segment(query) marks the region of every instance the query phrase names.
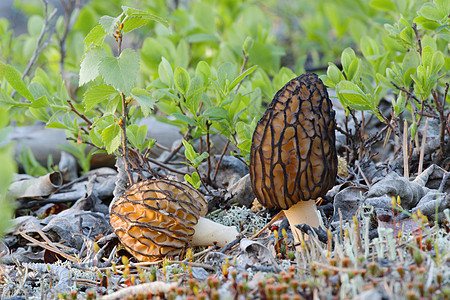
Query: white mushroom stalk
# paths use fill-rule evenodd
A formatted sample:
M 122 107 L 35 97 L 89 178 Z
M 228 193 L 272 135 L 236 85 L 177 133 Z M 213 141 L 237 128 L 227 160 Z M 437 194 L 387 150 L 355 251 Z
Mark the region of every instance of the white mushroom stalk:
M 319 228 L 320 222 L 318 217 L 318 213 L 314 199 L 309 201 L 301 201 L 292 206 L 288 209 L 283 211 L 290 225 L 294 238 L 295 243 L 298 243 L 302 241 L 302 238 L 307 240 L 307 236 L 302 233 L 295 225 L 300 224 L 306 224 L 312 227 Z
M 192 242 L 190 243 L 194 246 L 203 246 L 216 245 L 220 247 L 224 247 L 233 241 L 237 238 L 239 234 L 235 226 L 226 226 L 203 217 L 200 217 L 197 224 L 192 228 L 196 231 L 192 237 Z

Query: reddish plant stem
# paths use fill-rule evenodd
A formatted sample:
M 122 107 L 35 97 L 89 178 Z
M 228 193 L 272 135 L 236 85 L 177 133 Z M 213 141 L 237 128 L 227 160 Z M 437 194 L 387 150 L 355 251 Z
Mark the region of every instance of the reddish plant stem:
M 208 120 L 206 123 L 207 131 L 206 139 L 207 147 L 207 154 L 208 152 L 207 163 L 208 166 L 207 171 L 207 181 L 210 185 L 211 181 L 211 177 L 210 175 L 211 169 L 211 158 L 210 139 L 210 128 L 211 124 Z
M 87 118 L 84 114 L 80 113 L 74 106 L 71 100 L 67 100 L 68 103 L 71 108 L 72 111 L 81 118 L 88 124 L 88 127 L 86 127 L 90 130 L 93 123 L 88 119 Z
M 230 143 L 230 140 L 228 139 L 226 144 L 222 152 L 218 162 L 217 161 L 216 167 L 214 172 L 213 181 L 217 180 L 216 179 L 216 178 L 218 171 L 219 167 L 224 156 Z

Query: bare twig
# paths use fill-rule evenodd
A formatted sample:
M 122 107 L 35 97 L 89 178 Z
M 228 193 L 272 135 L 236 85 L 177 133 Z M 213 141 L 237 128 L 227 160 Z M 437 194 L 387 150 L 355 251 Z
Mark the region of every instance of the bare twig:
M 247 56 L 244 50 L 242 50 L 243 56 L 243 62 L 241 66 L 240 73 L 241 75 L 244 72 L 246 63 L 249 57 L 248 54 Z M 244 77 L 238 84 L 235 90 L 236 95 L 239 89 L 242 84 L 242 83 L 245 79 Z
M 216 179 L 216 178 L 218 171 L 219 167 L 224 156 L 230 143 L 230 140 L 228 139 L 226 144 L 217 163 L 215 169 L 213 177 L 213 181 L 217 180 Z
M 50 23 L 56 15 L 57 11 L 56 7 L 49 15 L 48 12 L 48 4 L 47 0 L 41 0 L 44 7 L 44 23 L 36 44 L 36 48 L 35 48 L 31 58 L 28 63 L 21 77 L 23 80 L 27 76 L 40 54 L 47 45 L 43 40 L 45 34 L 49 32 L 52 28 L 50 27 Z M 14 90 L 11 94 L 11 98 L 14 98 L 18 91 Z M 49 40 L 51 35 L 50 34 L 48 38 Z
M 89 131 L 93 123 L 83 114 L 78 111 L 74 106 L 71 100 L 67 100 L 68 103 L 71 108 L 72 111 L 81 118 L 88 124 L 88 127 Z
M 74 24 L 80 12 L 81 8 L 81 0 L 67 0 L 67 4 L 65 0 L 59 0 L 64 9 L 64 27 L 62 36 L 58 37 L 60 49 L 60 72 L 62 73 L 64 70 L 64 65 L 66 50 L 66 40 L 69 32 L 71 28 Z
M 421 57 L 422 55 L 422 48 L 420 35 L 417 28 L 417 24 L 415 23 L 414 22 L 411 26 L 415 33 L 417 40 L 418 47 L 418 51 L 420 55 Z
M 424 129 L 422 136 L 422 140 L 420 152 L 419 159 L 418 173 L 416 174 L 420 175 L 422 172 L 423 167 L 423 163 L 425 148 L 427 132 L 428 122 L 429 119 L 427 118 L 425 122 Z
M 207 131 L 206 135 L 207 151 L 208 155 L 207 160 L 207 174 L 206 176 L 208 185 L 209 184 L 211 184 L 211 178 L 210 174 L 211 170 L 211 156 L 210 137 L 210 129 L 211 123 L 208 121 L 206 121 L 206 125 Z
M 444 114 L 445 105 L 446 101 L 446 98 L 448 94 L 449 87 L 449 83 L 446 83 L 446 87 L 444 93 L 442 101 L 440 104 L 439 97 L 434 89 L 431 92 L 433 96 L 434 101 L 439 114 L 439 119 L 441 127 L 440 130 L 440 157 L 443 157 L 445 152 L 445 138 L 446 120 Z
M 130 163 L 128 157 L 128 144 L 126 131 L 127 113 L 127 104 L 124 93 L 122 92 L 121 91 L 122 109 L 122 117 L 119 125 L 122 131 L 122 153 L 124 160 L 125 164 L 125 168 L 130 184 L 132 185 L 134 184 L 132 175 L 130 171 Z
M 404 120 L 403 137 L 403 154 L 404 172 L 404 177 L 407 179 L 409 179 L 409 172 L 408 155 L 408 151 L 407 134 L 408 128 L 407 130 L 408 125 L 407 120 Z
M 168 156 L 164 159 L 163 163 L 168 163 L 172 158 L 172 157 L 176 155 L 183 145 L 183 143 L 182 141 L 185 140 L 187 141 L 189 139 L 192 128 L 189 124 L 187 132 L 184 134 L 183 139 L 179 144 L 178 146 L 171 151 L 168 149 L 166 149 L 170 151 L 170 152 Z

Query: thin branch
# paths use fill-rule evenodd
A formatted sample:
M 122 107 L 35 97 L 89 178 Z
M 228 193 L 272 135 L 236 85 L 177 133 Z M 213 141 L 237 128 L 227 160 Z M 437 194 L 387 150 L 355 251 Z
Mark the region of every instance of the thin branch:
M 207 149 L 208 156 L 207 159 L 207 166 L 208 164 L 207 173 L 207 181 L 210 185 L 211 183 L 211 178 L 210 174 L 211 170 L 211 157 L 210 138 L 210 129 L 211 123 L 208 121 L 206 121 L 207 133 L 206 137 Z
M 242 74 L 244 72 L 245 68 L 245 66 L 249 57 L 250 56 L 246 55 L 244 50 L 242 50 L 243 56 L 243 62 L 241 66 L 240 74 Z M 238 84 L 235 90 L 236 95 L 239 89 L 246 77 L 244 77 Z
M 421 57 L 422 55 L 422 47 L 420 35 L 417 28 L 417 24 L 415 23 L 413 23 L 412 26 L 411 26 L 415 33 L 417 40 L 418 47 L 418 51 Z
M 56 7 L 48 16 L 48 4 L 47 0 L 41 0 L 43 4 L 44 8 L 44 24 L 43 24 L 41 32 L 37 40 L 36 47 L 33 52 L 32 56 L 27 65 L 24 71 L 21 76 L 22 80 L 26 77 L 42 51 L 47 45 L 46 43 L 42 43 L 44 36 L 49 30 L 50 29 L 49 24 L 52 19 L 56 16 L 57 11 Z M 11 94 L 11 98 L 14 98 L 18 91 L 14 90 Z
M 71 108 L 72 111 L 81 118 L 88 124 L 88 127 L 89 131 L 93 123 L 88 119 L 87 118 L 84 114 L 80 113 L 74 106 L 71 100 L 67 100 L 68 103 Z
M 422 140 L 420 152 L 419 157 L 418 175 L 422 174 L 424 156 L 426 139 L 427 134 L 428 122 L 429 119 L 427 118 L 425 122 L 424 129 L 422 135 Z
M 163 163 L 167 163 L 176 155 L 183 145 L 183 143 L 182 141 L 185 140 L 187 141 L 190 135 L 192 128 L 189 124 L 187 132 L 184 134 L 183 139 L 179 144 L 178 146 L 171 151 L 170 152 L 168 156 L 164 159 Z M 169 150 L 168 148 L 167 150 Z
M 217 161 L 216 167 L 214 172 L 213 181 L 217 180 L 216 179 L 216 178 L 218 171 L 219 167 L 224 156 L 227 150 L 230 143 L 230 140 L 228 139 L 226 144 L 222 152 L 218 162 Z
M 164 164 L 156 160 L 149 157 L 144 158 L 146 159 L 150 162 L 168 170 L 169 171 L 177 174 L 184 175 L 188 173 L 184 172 L 171 168 Z
M 407 179 L 409 179 L 409 170 L 408 155 L 407 131 L 408 132 L 407 126 L 408 128 L 407 120 L 404 120 L 403 137 L 403 155 L 404 173 L 404 177 Z
M 120 124 L 119 124 L 122 131 L 122 153 L 125 163 L 125 168 L 130 184 L 133 185 L 134 183 L 132 175 L 130 171 L 130 163 L 128 157 L 128 144 L 126 131 L 127 113 L 127 104 L 124 93 L 122 92 L 121 91 L 122 111 L 122 115 Z
M 58 37 L 60 49 L 60 72 L 62 73 L 64 70 L 64 65 L 66 50 L 66 40 L 69 32 L 71 28 L 74 24 L 80 12 L 81 8 L 81 0 L 68 0 L 68 4 L 63 0 L 59 0 L 64 9 L 64 28 L 62 36 L 59 39 Z

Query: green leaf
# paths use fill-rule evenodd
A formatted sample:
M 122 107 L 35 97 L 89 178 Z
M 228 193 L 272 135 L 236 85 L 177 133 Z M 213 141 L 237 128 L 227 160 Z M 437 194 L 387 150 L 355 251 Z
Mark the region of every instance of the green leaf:
M 3 71 L 4 77 L 13 88 L 21 95 L 28 100 L 32 102 L 34 101 L 34 98 L 28 89 L 21 77 L 21 74 L 13 67 L 9 65 L 3 65 Z
M 99 148 L 100 148 L 104 147 L 104 143 L 101 136 L 96 128 L 94 128 L 89 131 L 89 138 L 94 145 Z
M 432 59 L 434 55 L 434 49 L 430 46 L 425 46 L 422 50 L 422 56 L 423 66 L 426 67 L 430 67 L 431 65 Z
M 182 114 L 178 113 L 174 113 L 171 115 L 178 119 L 188 124 L 193 126 L 197 126 L 198 124 L 194 119 Z
M 136 140 L 138 145 L 142 145 L 145 141 L 147 137 L 148 129 L 147 125 L 144 124 L 144 125 L 139 126 L 139 127 L 136 133 Z
M 232 82 L 235 76 L 236 72 L 236 67 L 233 63 L 229 62 L 225 62 L 218 68 L 217 72 L 217 76 L 218 82 L 221 88 L 222 88 L 225 92 L 227 83 L 228 83 Z
M 343 68 L 344 72 L 348 72 L 347 71 L 349 67 L 352 62 L 356 57 L 354 50 L 350 48 L 346 48 L 342 53 L 341 57 L 341 61 Z
M 424 17 L 430 20 L 439 21 L 445 16 L 445 12 L 441 12 L 441 11 L 437 9 L 436 5 L 433 3 L 425 3 L 421 8 L 419 13 Z
M 106 83 L 111 85 L 119 91 L 126 93 L 130 93 L 132 89 L 135 84 L 137 78 L 137 74 L 139 70 L 139 55 L 133 50 L 129 49 L 125 49 L 118 58 L 112 57 L 107 56 L 102 58 L 98 67 L 99 73 L 102 76 Z
M 337 86 L 337 93 L 345 98 L 345 100 L 353 104 L 365 106 L 370 104 L 370 103 L 365 94 L 357 85 L 349 81 L 341 81 Z
M 203 2 L 197 2 L 193 10 L 193 15 L 194 19 L 199 26 L 201 28 L 205 31 L 210 33 L 215 32 L 215 13 L 213 7 L 209 3 Z
M 98 47 L 94 47 L 87 52 L 82 60 L 80 68 L 80 72 L 79 85 L 80 86 L 95 79 L 99 76 L 99 66 L 102 58 L 107 57 L 106 51 L 102 48 Z
M 121 133 L 119 125 L 115 123 L 110 125 L 103 130 L 101 135 L 107 151 L 109 155 L 110 154 L 117 150 L 120 145 L 121 141 Z
M 92 29 L 86 37 L 84 41 L 84 43 L 85 51 L 91 47 L 92 45 L 96 46 L 100 46 L 102 44 L 107 33 L 102 25 L 97 25 Z
M 336 84 L 340 81 L 341 77 L 341 72 L 335 64 L 331 63 L 329 63 L 329 66 L 327 70 L 327 75 L 330 80 L 335 84 Z
M 117 28 L 117 23 L 120 22 L 122 15 L 119 16 L 115 18 L 110 16 L 105 15 L 100 18 L 99 22 L 102 26 L 106 32 L 107 34 L 112 35 L 114 35 L 113 34 Z
M 200 178 L 197 172 L 192 173 L 192 176 L 191 176 L 187 174 L 186 173 L 184 177 L 187 182 L 191 184 L 194 188 L 198 189 L 200 187 L 201 183 Z
M 433 56 L 432 58 L 431 65 L 431 74 L 437 74 L 441 69 L 444 66 L 445 60 L 444 56 L 441 51 L 436 51 Z
M 256 70 L 258 66 L 255 65 L 246 70 L 232 81 L 228 89 L 229 89 L 229 91 L 233 90 L 244 78 L 252 73 Z
M 396 7 L 394 2 L 391 0 L 373 0 L 370 2 L 370 6 L 379 10 L 388 12 L 395 11 L 396 11 Z
M 135 18 L 139 18 L 148 22 L 151 21 L 157 22 L 163 25 L 167 28 L 169 27 L 169 24 L 167 20 L 159 16 L 149 13 L 145 11 L 134 8 L 123 6 L 122 7 L 123 12 L 127 15 L 127 17 Z M 127 32 L 139 27 L 129 27 L 127 31 L 125 31 L 125 23 L 123 28 L 124 32 Z
M 189 47 L 187 42 L 183 39 L 178 43 L 177 49 L 176 47 L 176 52 L 174 65 L 186 68 L 188 67 L 190 57 L 189 54 Z
M 189 90 L 190 84 L 190 77 L 187 71 L 181 67 L 177 67 L 175 70 L 174 75 L 174 80 L 176 88 L 184 95 L 186 95 L 188 90 Z
M 145 89 L 135 87 L 132 91 L 132 97 L 137 101 L 142 112 L 145 117 L 146 117 L 150 114 L 152 109 L 153 109 L 155 102 L 155 101 Z
M 161 57 L 161 61 L 158 67 L 158 71 L 159 79 L 165 84 L 169 87 L 172 87 L 174 79 L 173 70 L 170 64 L 165 57 Z
M 54 128 L 59 129 L 70 130 L 70 128 L 58 121 L 54 121 L 49 123 L 46 125 L 46 128 Z
M 97 104 L 102 102 L 106 104 L 111 100 L 116 97 L 119 97 L 120 95 L 116 89 L 109 85 L 101 84 L 102 85 L 98 85 L 94 86 L 85 92 L 83 100 L 86 112 L 92 109 Z
M 205 110 L 202 115 L 207 117 L 212 120 L 224 120 L 228 119 L 228 111 L 225 109 L 221 107 L 217 107 L 213 106 Z
M 200 155 L 199 155 L 192 160 L 191 161 L 191 162 L 194 166 L 199 165 L 204 161 L 202 160 L 204 160 L 209 157 L 209 154 L 206 152 L 204 152 Z
M 185 148 L 185 156 L 189 161 L 193 161 L 198 155 L 193 148 L 193 146 L 187 141 L 183 139 L 182 142 Z
M 206 83 L 208 83 L 210 78 L 211 78 L 211 69 L 209 65 L 205 61 L 201 61 L 196 65 L 195 75 L 200 77 L 203 78 L 203 82 Z

